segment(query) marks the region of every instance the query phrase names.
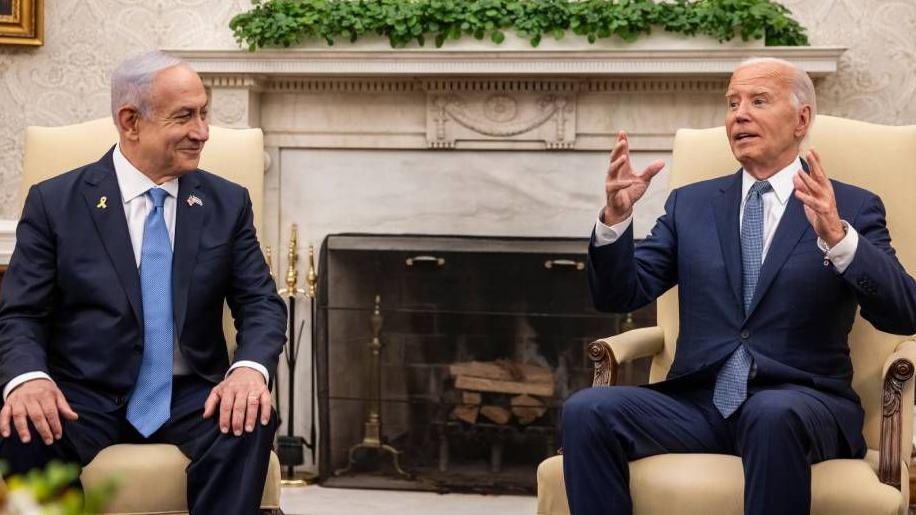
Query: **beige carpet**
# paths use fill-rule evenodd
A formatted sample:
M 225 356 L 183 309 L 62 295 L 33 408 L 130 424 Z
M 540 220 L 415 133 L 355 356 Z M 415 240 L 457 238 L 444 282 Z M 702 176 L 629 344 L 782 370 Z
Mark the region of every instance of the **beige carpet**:
M 361 490 L 309 486 L 300 488 L 284 488 L 281 493 L 281 507 L 286 515 L 481 515 L 534 515 L 536 511 L 536 498 L 524 496 L 489 496 L 469 494 L 437 494 L 433 493 L 380 490 Z

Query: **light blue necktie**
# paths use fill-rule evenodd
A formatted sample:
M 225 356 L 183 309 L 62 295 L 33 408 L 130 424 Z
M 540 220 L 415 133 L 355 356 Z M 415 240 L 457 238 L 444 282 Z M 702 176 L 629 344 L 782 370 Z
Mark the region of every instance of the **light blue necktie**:
M 768 181 L 757 181 L 751 187 L 745 205 L 741 230 L 743 302 L 745 314 L 747 313 L 754 295 L 762 263 L 763 245 L 763 206 L 762 195 L 773 189 Z M 754 360 L 743 343 L 729 358 L 718 372 L 712 401 L 723 417 L 727 418 L 737 410 L 747 397 L 747 381 Z
M 169 419 L 172 388 L 173 342 L 173 319 L 171 282 L 172 251 L 164 216 L 164 202 L 168 193 L 163 189 L 156 187 L 148 191 L 154 205 L 145 221 L 140 264 L 141 289 L 144 323 L 144 351 L 139 375 L 127 406 L 127 420 L 145 437 L 149 437 Z

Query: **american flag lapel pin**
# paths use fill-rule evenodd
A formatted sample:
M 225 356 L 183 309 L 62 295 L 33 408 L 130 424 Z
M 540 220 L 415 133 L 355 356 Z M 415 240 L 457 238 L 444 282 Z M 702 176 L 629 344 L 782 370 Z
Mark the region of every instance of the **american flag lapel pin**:
M 201 199 L 195 195 L 191 194 L 192 195 L 189 195 L 186 201 L 189 206 L 190 207 L 196 205 L 203 207 L 203 203 Z

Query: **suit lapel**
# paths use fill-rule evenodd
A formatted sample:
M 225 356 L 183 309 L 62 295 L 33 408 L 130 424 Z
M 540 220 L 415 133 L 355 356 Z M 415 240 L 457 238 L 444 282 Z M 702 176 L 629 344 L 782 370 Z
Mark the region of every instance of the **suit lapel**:
M 739 217 L 738 213 L 741 199 L 741 170 L 739 170 L 728 184 L 713 201 L 713 206 L 718 235 L 730 285 L 737 305 L 742 306 L 741 283 L 741 257 L 740 250 Z
M 200 233 L 205 213 L 206 198 L 201 191 L 201 185 L 199 179 L 199 172 L 194 172 L 179 178 L 179 188 L 176 206 L 176 221 L 173 260 L 173 311 L 176 324 L 177 332 L 176 336 L 180 340 L 186 316 L 188 295 L 191 283 L 191 276 L 199 248 Z M 203 205 L 187 202 L 192 195 L 201 199 Z
M 82 187 L 82 192 L 89 212 L 101 241 L 126 293 L 133 312 L 140 326 L 143 327 L 143 322 L 139 274 L 128 228 L 119 187 L 115 173 L 112 158 L 113 148 L 87 171 Z
M 805 215 L 803 205 L 794 195 L 794 189 L 789 198 L 785 210 L 779 223 L 761 268 L 753 299 L 747 313 L 747 318 L 751 315 L 771 285 L 776 276 L 806 230 L 810 225 Z M 807 173 L 809 168 L 805 161 L 801 160 L 803 170 Z

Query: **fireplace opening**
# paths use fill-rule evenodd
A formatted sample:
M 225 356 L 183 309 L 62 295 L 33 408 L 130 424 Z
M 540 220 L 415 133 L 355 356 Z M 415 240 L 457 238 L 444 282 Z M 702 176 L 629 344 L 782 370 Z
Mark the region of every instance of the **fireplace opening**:
M 591 385 L 592 369 L 584 351 L 588 342 L 632 328 L 655 324 L 654 305 L 623 315 L 599 313 L 590 306 L 585 267 L 587 239 L 561 239 L 340 234 L 326 237 L 322 247 L 318 327 L 319 417 L 321 422 L 320 479 L 327 486 L 505 493 L 535 493 L 537 464 L 557 452 L 560 442 L 559 424 L 563 401 L 574 392 Z M 620 384 L 643 384 L 648 378 L 648 360 L 641 360 L 621 367 Z

